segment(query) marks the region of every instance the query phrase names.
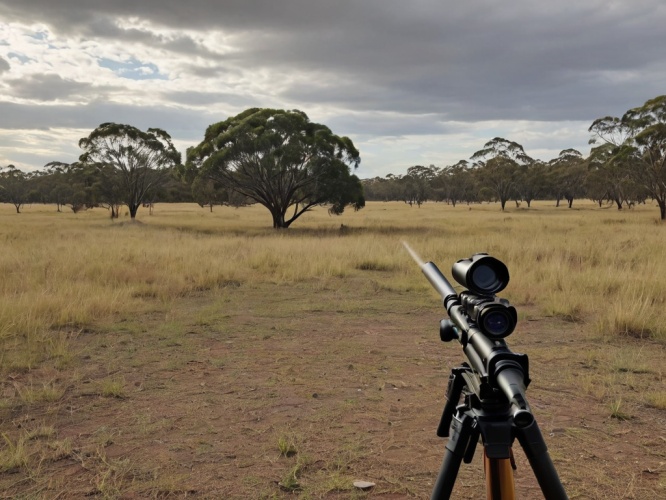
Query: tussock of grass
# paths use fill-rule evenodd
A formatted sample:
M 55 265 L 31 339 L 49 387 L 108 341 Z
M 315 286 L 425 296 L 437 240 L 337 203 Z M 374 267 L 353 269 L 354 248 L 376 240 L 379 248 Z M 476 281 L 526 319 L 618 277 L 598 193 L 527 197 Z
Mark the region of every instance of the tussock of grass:
M 108 459 L 105 455 L 101 454 L 99 467 L 95 481 L 96 490 L 105 498 L 116 498 L 120 496 L 124 485 L 128 477 L 131 476 L 131 469 L 132 465 L 129 459 Z
M 610 417 L 621 421 L 625 421 L 632 418 L 630 414 L 625 411 L 623 403 L 621 399 L 617 399 L 610 402 Z
M 27 440 L 33 440 L 45 438 L 53 438 L 56 434 L 56 429 L 52 426 L 40 426 L 28 432 L 26 436 Z
M 31 385 L 27 386 L 16 386 L 16 390 L 21 401 L 28 404 L 44 402 L 55 402 L 62 398 L 65 392 L 64 388 L 57 386 L 53 381 L 36 386 Z
M 654 305 L 654 298 L 651 293 L 639 292 L 633 294 L 629 293 L 623 294 L 626 299 L 613 301 L 599 316 L 597 327 L 598 331 L 603 335 L 632 337 L 641 339 L 646 338 L 666 339 L 666 327 L 663 323 L 661 308 Z
M 662 410 L 666 410 L 666 391 L 660 391 L 656 392 L 652 392 L 645 395 L 646 401 L 649 406 Z
M 642 347 L 638 349 L 624 349 L 615 354 L 608 363 L 612 370 L 619 373 L 647 374 L 646 373 L 654 373 L 654 367 L 649 366 L 643 359 L 643 349 Z
M 296 455 L 298 452 L 294 436 L 290 435 L 283 435 L 278 436 L 277 446 L 281 456 L 290 457 Z
M 299 477 L 306 469 L 310 463 L 310 458 L 300 455 L 295 464 L 288 470 L 279 483 L 279 486 L 284 490 L 291 492 L 295 492 L 301 490 L 302 486 L 300 482 Z
M 365 260 L 355 265 L 356 269 L 366 271 L 390 271 L 394 269 L 393 265 L 387 262 L 381 262 L 373 260 Z
M 25 437 L 19 437 L 14 441 L 6 434 L 1 434 L 5 445 L 0 450 L 0 472 L 4 472 L 9 471 L 23 467 L 28 464 L 28 455 L 25 443 Z
M 104 397 L 117 398 L 124 398 L 127 396 L 126 391 L 126 381 L 122 378 L 111 378 L 103 381 L 100 385 L 99 394 Z
M 73 444 L 70 438 L 65 439 L 52 441 L 48 443 L 48 448 L 51 452 L 45 458 L 50 460 L 55 461 L 65 458 L 69 458 L 73 452 Z

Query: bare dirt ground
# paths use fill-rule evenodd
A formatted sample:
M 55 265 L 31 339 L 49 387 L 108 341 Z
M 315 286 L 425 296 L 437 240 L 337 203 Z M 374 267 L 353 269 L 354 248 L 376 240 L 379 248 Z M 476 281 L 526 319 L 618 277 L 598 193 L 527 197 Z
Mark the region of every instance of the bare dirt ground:
M 237 285 L 157 306 L 155 312 L 141 317 L 118 317 L 116 322 L 72 333 L 74 360 L 69 368 L 58 370 L 48 364 L 30 372 L 9 374 L 2 382 L 3 405 L 0 409 L 0 425 L 8 443 L 18 444 L 20 436 L 31 436 L 25 441 L 28 463 L 0 474 L 0 495 L 5 498 L 316 498 L 428 498 L 439 470 L 446 440 L 435 437 L 450 369 L 465 360 L 459 344 L 439 342 L 438 325 L 444 314 L 435 293 L 421 301 L 404 292 L 372 289 L 361 279 L 348 281 L 343 288 L 321 286 Z M 530 355 L 532 383 L 527 393 L 557 469 L 571 499 L 666 498 L 666 411 L 644 404 L 639 395 L 651 390 L 663 391 L 664 345 L 626 338 L 610 345 L 581 335 L 579 325 L 537 315 L 526 306 L 517 305 L 522 314 L 531 313 L 507 341 L 513 350 Z M 480 446 L 473 463 L 461 467 L 453 498 L 485 498 Z M 516 442 L 518 498 L 541 498 L 541 493 L 522 451 Z M 65 390 L 56 401 L 25 401 L 25 388 L 50 386 Z M 355 479 L 377 483 L 365 493 L 351 486 Z

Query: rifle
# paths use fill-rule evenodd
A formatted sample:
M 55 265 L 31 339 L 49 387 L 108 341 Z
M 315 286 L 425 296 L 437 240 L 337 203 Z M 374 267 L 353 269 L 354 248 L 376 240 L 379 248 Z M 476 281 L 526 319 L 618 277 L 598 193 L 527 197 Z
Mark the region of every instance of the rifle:
M 424 263 L 409 245 L 403 241 L 404 246 L 420 267 L 424 275 L 439 294 L 449 317 L 440 322 L 440 339 L 445 342 L 458 340 L 468 361 L 452 370 L 448 383 L 445 406 L 437 431 L 438 437 L 448 437 L 444 459 L 431 498 L 435 500 L 450 498 L 461 463 L 471 463 L 478 439 L 483 443 L 487 498 L 493 500 L 515 500 L 513 472 L 515 466 L 512 450 L 513 441 L 517 438 L 526 455 L 546 500 L 563 500 L 568 498 L 548 453 L 545 442 L 527 400 L 526 389 L 530 382 L 528 356 L 510 350 L 504 339 L 512 333 L 517 323 L 517 311 L 507 300 L 496 297 L 509 283 L 509 271 L 501 261 L 485 253 L 474 254 L 468 259 L 462 259 L 453 264 L 452 275 L 466 290 L 458 294 L 434 263 Z

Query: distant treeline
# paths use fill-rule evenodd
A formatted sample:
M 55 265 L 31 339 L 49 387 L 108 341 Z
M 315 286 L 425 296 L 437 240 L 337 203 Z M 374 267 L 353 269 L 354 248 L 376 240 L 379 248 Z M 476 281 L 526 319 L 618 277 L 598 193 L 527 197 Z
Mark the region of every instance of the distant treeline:
M 46 169 L 32 172 L 23 172 L 10 165 L 0 173 L 0 201 L 13 204 L 18 214 L 25 204 L 42 203 L 56 205 L 58 211 L 67 208 L 75 212 L 89 208 L 102 207 L 110 209 L 113 215 L 117 216 L 119 207 L 124 204 L 123 197 L 118 193 L 119 189 L 113 178 L 114 172 L 102 166 L 86 166 L 78 163 L 70 165 L 54 163 L 46 165 Z M 148 192 L 142 202 L 146 204 L 161 202 L 191 202 L 196 201 L 191 188 L 176 176 L 176 169 L 173 167 L 165 171 L 161 182 Z
M 564 199 L 571 208 L 575 199 L 584 198 L 595 200 L 598 204 L 613 203 L 620 209 L 651 199 L 659 206 L 660 220 L 666 220 L 666 95 L 649 100 L 642 106 L 628 110 L 622 117 L 607 116 L 594 121 L 590 127 L 592 150 L 586 159 L 575 149 L 562 150 L 557 158 L 547 162 L 531 158 L 520 144 L 501 138 L 496 138 L 488 142 L 468 159 L 443 168 L 418 166 L 410 167 L 405 175 L 379 177 L 363 181 L 366 200 L 401 200 L 412 205 L 418 205 L 428 200 L 443 201 L 453 204 L 496 200 L 503 210 L 509 200 L 526 203 L 528 207 L 533 199 L 554 199 L 558 205 Z
M 165 131 L 151 128 L 144 132 L 127 124 L 104 123 L 78 143 L 84 152 L 75 163 L 50 162 L 43 170 L 25 173 L 11 165 L 0 169 L 0 202 L 13 203 L 18 213 L 25 203 L 53 203 L 59 210 L 66 205 L 73 211 L 100 206 L 109 208 L 112 217 L 117 217 L 119 208 L 126 205 L 133 220 L 139 207 L 159 202 L 198 202 L 201 206 L 261 204 L 271 212 L 274 228 L 286 228 L 314 206 L 327 205 L 330 213 L 339 214 L 347 207 L 361 210 L 367 200 L 398 200 L 418 206 L 429 200 L 446 202 L 451 204 L 498 201 L 503 211 L 508 201 L 529 206 L 534 199 L 554 199 L 558 206 L 564 199 L 570 208 L 576 199 L 584 198 L 615 205 L 620 209 L 653 199 L 659 205 L 660 220 L 666 220 L 666 99 L 665 95 L 649 100 L 642 106 L 628 110 L 621 118 L 608 116 L 595 120 L 590 127 L 592 150 L 586 158 L 576 149 L 564 149 L 556 159 L 546 162 L 530 157 L 520 144 L 500 137 L 490 140 L 467 160 L 445 167 L 414 165 L 403 175 L 389 175 L 361 181 L 353 173 L 360 161 L 359 152 L 348 137 L 337 136 L 325 125 L 314 123 L 301 111 L 251 108 L 236 116 L 209 126 L 200 145 L 188 149 L 185 163 Z
M 525 154 L 522 146 L 498 137 L 486 144 L 486 148 L 496 151 L 501 147 L 506 154 L 495 154 L 487 161 L 481 160 L 478 154 L 471 161 L 463 160 L 453 165 L 442 167 L 417 165 L 408 168 L 406 174 L 366 179 L 362 181 L 366 199 L 370 201 L 399 201 L 418 206 L 427 201 L 445 202 L 454 206 L 461 202 L 467 204 L 488 201 L 500 202 L 502 210 L 507 202 L 514 201 L 518 207 L 523 203 L 528 207 L 534 199 L 551 199 L 558 206 L 565 202 L 571 209 L 576 199 L 592 199 L 600 205 L 614 204 L 620 209 L 644 202 L 650 197 L 649 191 L 636 182 L 627 172 L 612 169 L 597 157 L 584 158 L 579 151 L 572 149 L 563 150 L 558 157 L 548 162 L 533 159 Z M 515 154 L 507 154 L 512 149 Z

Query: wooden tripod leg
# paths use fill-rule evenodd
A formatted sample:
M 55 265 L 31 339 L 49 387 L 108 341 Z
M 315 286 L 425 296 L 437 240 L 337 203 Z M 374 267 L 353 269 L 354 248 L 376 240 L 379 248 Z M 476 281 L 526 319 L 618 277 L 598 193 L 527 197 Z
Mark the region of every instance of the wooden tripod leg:
M 513 470 L 511 458 L 502 459 L 492 458 L 488 458 L 484 449 L 484 468 L 486 481 L 487 497 L 488 500 L 515 500 L 515 492 Z

